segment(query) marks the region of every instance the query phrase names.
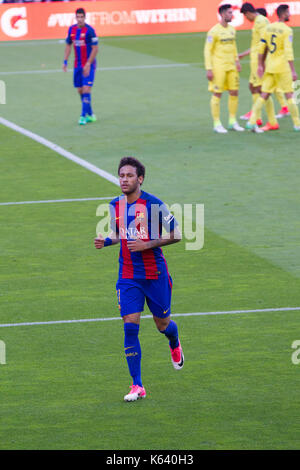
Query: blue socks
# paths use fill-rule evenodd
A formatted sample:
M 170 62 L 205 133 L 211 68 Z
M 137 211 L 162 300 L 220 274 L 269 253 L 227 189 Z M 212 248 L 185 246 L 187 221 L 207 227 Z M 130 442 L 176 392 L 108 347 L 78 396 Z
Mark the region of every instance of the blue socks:
M 89 93 L 84 93 L 82 94 L 81 95 L 82 107 L 82 111 L 81 115 L 84 116 L 88 114 L 88 115 L 92 115 L 93 113 L 91 105 L 91 94 Z
M 173 321 L 171 320 L 167 328 L 163 331 L 161 331 L 162 334 L 166 334 L 165 335 L 169 340 L 169 344 L 172 350 L 179 346 L 178 331 L 177 324 Z
M 141 372 L 141 349 L 139 340 L 138 336 L 139 332 L 139 325 L 132 323 L 124 323 L 124 331 L 125 335 L 124 342 L 124 348 L 130 374 L 133 380 L 133 385 L 138 385 L 142 387 Z

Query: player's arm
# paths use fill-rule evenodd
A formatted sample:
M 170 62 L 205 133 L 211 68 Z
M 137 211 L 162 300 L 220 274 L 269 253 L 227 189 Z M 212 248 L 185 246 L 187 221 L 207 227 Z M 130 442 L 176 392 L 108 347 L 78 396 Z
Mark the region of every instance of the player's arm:
M 96 35 L 94 30 L 92 30 L 89 39 L 89 43 L 92 45 L 91 52 L 83 69 L 83 72 L 84 76 L 88 76 L 90 72 L 90 68 L 96 57 L 98 53 L 98 39 Z
M 112 233 L 106 238 L 103 237 L 102 234 L 98 234 L 98 235 L 94 240 L 94 244 L 96 249 L 101 249 L 105 247 L 115 245 L 119 243 L 120 242 L 119 235 L 114 232 L 110 232 Z
M 92 46 L 92 49 L 89 57 L 83 69 L 83 74 L 86 76 L 88 76 L 90 72 L 90 69 L 91 65 L 95 59 L 98 52 L 98 46 Z
M 248 49 L 245 51 L 239 54 L 238 53 L 238 57 L 240 60 L 249 55 L 250 55 L 251 51 L 250 47 L 249 49 Z
M 241 72 L 241 68 L 242 68 L 240 63 L 239 56 L 236 43 L 235 41 L 234 48 L 235 48 L 234 51 L 236 67 L 238 72 Z
M 119 235 L 119 231 L 118 227 L 116 223 L 116 218 L 115 207 L 113 204 L 109 204 L 110 222 L 110 227 L 111 231 L 110 235 L 106 238 L 105 239 L 101 233 L 100 232 L 94 240 L 94 244 L 96 249 L 101 249 L 105 247 L 115 245 L 119 243 L 120 241 Z
M 265 61 L 267 56 L 268 50 L 267 42 L 265 38 L 263 37 L 260 42 L 258 57 L 258 68 L 257 73 L 260 78 L 262 78 L 264 74 L 265 68 Z
M 67 67 L 68 59 L 70 55 L 71 51 L 71 46 L 70 44 L 66 44 L 64 55 L 63 66 L 63 71 L 65 72 L 67 71 Z
M 212 58 L 214 46 L 215 38 L 214 34 L 210 31 L 209 31 L 207 35 L 204 51 L 205 66 L 207 79 L 210 81 L 213 80 L 213 71 Z
M 164 236 L 160 238 L 148 241 L 144 241 L 140 239 L 133 241 L 128 241 L 127 243 L 128 249 L 132 252 L 137 252 L 164 246 L 170 245 L 179 242 L 182 238 L 181 234 L 177 226 L 171 232 Z
M 291 31 L 288 35 L 287 33 L 285 37 L 284 44 L 285 56 L 289 64 L 291 70 L 293 81 L 296 81 L 298 77 L 295 69 L 294 62 L 293 42 L 293 32 Z
M 71 27 L 68 32 L 68 35 L 66 39 L 66 45 L 64 53 L 63 67 L 63 71 L 66 72 L 67 70 L 67 65 L 70 54 L 71 53 L 72 41 L 70 33 L 71 31 Z

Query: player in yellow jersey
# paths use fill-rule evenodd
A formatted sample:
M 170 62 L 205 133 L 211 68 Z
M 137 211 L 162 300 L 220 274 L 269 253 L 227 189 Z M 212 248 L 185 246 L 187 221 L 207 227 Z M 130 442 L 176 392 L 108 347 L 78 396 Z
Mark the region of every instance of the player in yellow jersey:
M 258 13 L 251 3 L 244 3 L 241 8 L 241 12 L 250 22 L 254 24 L 252 31 L 251 48 L 238 55 L 240 59 L 250 55 L 250 69 L 249 88 L 252 95 L 252 104 L 254 104 L 259 97 L 261 92 L 262 79 L 257 75 L 258 63 L 258 52 L 261 38 L 266 27 L 269 23 L 269 20 L 264 16 Z M 243 120 L 249 121 L 251 115 L 251 111 L 240 117 Z M 262 119 L 260 114 L 257 120 L 257 125 L 262 125 Z M 272 98 L 271 96 L 267 105 L 274 106 Z
M 220 119 L 220 102 L 223 92 L 228 90 L 229 94 L 228 106 L 229 112 L 229 129 L 240 132 L 245 130 L 238 123 L 236 117 L 238 107 L 239 73 L 241 69 L 236 43 L 236 30 L 229 24 L 232 20 L 233 16 L 233 11 L 230 4 L 224 4 L 219 9 L 219 13 L 221 17 L 221 21 L 208 32 L 204 51 L 206 72 L 209 83 L 208 89 L 212 93 L 211 104 L 211 108 L 214 124 L 214 131 L 218 133 L 224 134 L 228 132 L 223 126 Z
M 238 55 L 240 59 L 250 55 L 250 69 L 251 69 L 249 81 L 249 88 L 252 95 L 252 104 L 253 106 L 259 97 L 261 92 L 262 78 L 259 77 L 257 73 L 258 65 L 258 53 L 260 45 L 260 41 L 265 29 L 270 23 L 266 16 L 266 10 L 262 9 L 255 9 L 251 3 L 244 3 L 241 8 L 241 11 L 248 20 L 253 23 L 251 46 L 248 50 Z M 281 106 L 281 109 L 279 113 L 276 117 L 280 118 L 289 115 L 289 113 L 283 93 L 276 89 L 275 95 Z M 275 114 L 274 104 L 271 95 L 266 103 L 269 115 Z M 251 111 L 240 117 L 240 119 L 248 121 L 251 116 Z M 257 125 L 262 125 L 262 119 L 260 114 L 257 120 Z
M 289 5 L 281 4 L 277 9 L 278 21 L 267 26 L 261 40 L 258 58 L 258 76 L 263 77 L 262 88 L 262 92 L 253 107 L 251 118 L 247 124 L 247 128 L 255 132 L 274 130 L 278 129 L 279 127 L 276 117 L 268 115 L 268 123 L 264 128 L 258 129 L 256 123 L 257 118 L 264 104 L 271 94 L 277 89 L 281 89 L 287 100 L 289 110 L 291 114 L 295 131 L 300 131 L 300 124 L 299 111 L 294 99 L 293 82 L 297 80 L 297 75 L 294 65 L 293 40 L 293 30 L 285 24 L 290 19 Z
M 290 115 L 287 104 L 286 100 L 283 93 L 279 90 L 275 90 L 274 94 L 281 107 L 280 111 L 279 112 L 276 116 L 277 119 L 280 119 L 286 117 Z M 265 8 L 257 8 L 256 11 L 260 14 L 266 17 L 267 17 L 267 12 Z

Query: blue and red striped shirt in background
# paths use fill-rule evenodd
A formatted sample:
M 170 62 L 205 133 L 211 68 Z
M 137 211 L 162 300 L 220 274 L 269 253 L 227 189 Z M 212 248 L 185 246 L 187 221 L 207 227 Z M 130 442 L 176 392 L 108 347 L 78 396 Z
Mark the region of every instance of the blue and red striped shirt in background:
M 142 191 L 140 198 L 132 204 L 127 204 L 124 196 L 116 198 L 110 202 L 111 225 L 111 229 L 119 235 L 120 241 L 119 270 L 119 279 L 157 279 L 162 276 L 169 276 L 167 264 L 162 251 L 160 247 L 153 248 L 139 252 L 130 252 L 127 243 L 130 240 L 134 240 L 138 238 L 145 241 L 161 238 L 163 227 L 170 234 L 178 224 L 173 214 L 171 214 L 164 203 L 153 195 Z
M 76 25 L 71 26 L 68 31 L 68 35 L 66 39 L 66 43 L 71 45 L 73 42 L 74 48 L 75 59 L 74 62 L 74 68 L 83 68 L 85 65 L 91 52 L 93 46 L 98 45 L 98 38 L 94 29 L 90 25 L 86 24 L 81 28 Z M 96 58 L 91 65 L 96 68 Z

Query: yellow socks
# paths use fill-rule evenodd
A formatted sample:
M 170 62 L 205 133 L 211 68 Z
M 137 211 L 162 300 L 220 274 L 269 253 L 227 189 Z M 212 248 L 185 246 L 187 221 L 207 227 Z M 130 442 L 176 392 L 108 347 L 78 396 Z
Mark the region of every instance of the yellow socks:
M 294 99 L 295 98 L 291 98 L 287 100 L 287 105 L 291 115 L 294 125 L 295 126 L 299 127 L 300 126 L 299 111 Z
M 287 107 L 287 104 L 283 93 L 278 91 L 276 91 L 275 94 L 276 98 L 279 103 L 281 107 L 282 108 Z
M 272 97 L 271 96 L 267 99 L 265 103 L 268 120 L 269 123 L 273 126 L 277 125 L 277 121 L 275 113 L 274 102 Z
M 238 106 L 238 96 L 235 96 L 229 95 L 228 100 L 229 121 L 230 126 L 236 122 L 236 117 Z
M 220 117 L 220 98 L 214 95 L 212 95 L 211 100 L 211 104 L 210 102 L 211 108 L 211 112 L 213 119 L 214 123 L 214 127 L 221 124 Z
M 260 118 L 257 116 L 261 116 L 261 112 L 263 107 L 265 103 L 265 100 L 261 97 L 259 95 L 259 98 L 257 98 L 255 104 L 253 105 L 251 117 L 249 122 L 250 122 L 251 125 L 255 125 L 257 121 Z
M 256 93 L 252 94 L 252 107 L 254 106 L 257 100 L 260 96 L 260 94 L 259 93 Z M 261 119 L 261 110 L 260 113 L 258 115 L 257 119 Z

